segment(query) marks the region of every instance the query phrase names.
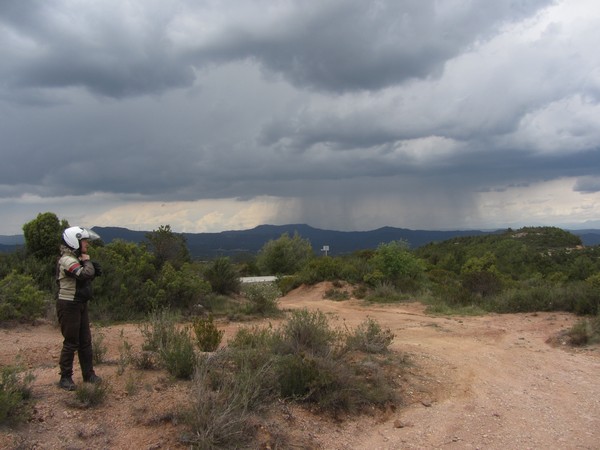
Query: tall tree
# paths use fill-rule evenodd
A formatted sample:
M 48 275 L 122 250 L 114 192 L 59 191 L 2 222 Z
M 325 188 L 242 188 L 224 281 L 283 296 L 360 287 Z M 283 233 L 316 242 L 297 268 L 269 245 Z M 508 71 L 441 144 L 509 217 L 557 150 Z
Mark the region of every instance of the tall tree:
M 278 240 L 271 240 L 266 243 L 260 251 L 257 260 L 257 265 L 263 273 L 270 274 L 293 274 L 302 268 L 314 255 L 313 249 L 308 239 L 304 239 L 296 232 L 291 239 L 286 232 Z
M 174 233 L 171 229 L 170 225 L 161 225 L 158 229 L 146 234 L 146 238 L 149 243 L 150 249 L 154 256 L 158 268 L 160 268 L 168 261 L 174 268 L 179 269 L 185 262 L 189 262 L 191 259 L 185 236 L 181 234 Z
M 63 230 L 69 226 L 67 220 L 59 221 L 58 217 L 53 212 L 47 212 L 43 213 L 39 213 L 37 217 L 22 226 L 27 252 L 39 259 L 43 259 L 56 256 L 58 252 L 61 241 L 61 235 Z

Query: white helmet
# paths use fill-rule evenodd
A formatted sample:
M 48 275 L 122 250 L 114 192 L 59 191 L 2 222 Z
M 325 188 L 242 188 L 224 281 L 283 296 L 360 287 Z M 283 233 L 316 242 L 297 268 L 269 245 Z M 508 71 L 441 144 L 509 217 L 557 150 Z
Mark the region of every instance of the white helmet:
M 67 246 L 74 250 L 78 250 L 80 247 L 80 240 L 85 239 L 93 240 L 100 239 L 99 235 L 93 231 L 83 227 L 78 226 L 74 226 L 64 230 L 62 237 L 63 240 Z

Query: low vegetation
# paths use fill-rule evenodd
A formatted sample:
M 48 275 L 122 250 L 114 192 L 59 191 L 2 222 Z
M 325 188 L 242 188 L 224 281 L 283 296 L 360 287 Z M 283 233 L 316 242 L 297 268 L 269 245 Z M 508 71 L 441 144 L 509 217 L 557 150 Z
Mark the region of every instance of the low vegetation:
M 361 413 L 370 408 L 396 404 L 398 400 L 396 381 L 403 367 L 401 358 L 382 357 L 394 337 L 389 330 L 381 329 L 376 322 L 369 320 L 355 330 L 335 330 L 322 312 L 294 311 L 287 321 L 278 329 L 253 327 L 241 328 L 225 348 L 211 354 L 205 354 L 200 357 L 192 381 L 191 405 L 185 414 L 185 419 L 191 430 L 185 441 L 199 448 L 237 448 L 251 440 L 264 411 L 278 399 L 312 406 L 323 413 L 332 415 Z
M 27 420 L 30 414 L 31 392 L 31 384 L 35 377 L 29 372 L 25 372 L 23 368 L 17 364 L 13 366 L 4 366 L 0 368 L 0 425 L 17 425 Z
M 139 352 L 123 341 L 118 370 L 122 375 L 128 365 L 144 370 L 162 368 L 174 378 L 190 382 L 192 403 L 184 415 L 190 430 L 184 441 L 199 448 L 245 446 L 261 416 L 275 398 L 297 403 L 333 416 L 359 413 L 398 402 L 397 371 L 402 369 L 403 356 L 387 352 L 394 335 L 369 318 L 353 330 L 336 328 L 323 313 L 303 310 L 289 313 L 279 310 L 278 298 L 300 285 L 327 281 L 333 283 L 325 298 L 343 302 L 352 298 L 371 303 L 421 301 L 432 314 L 470 314 L 560 311 L 576 313 L 582 318 L 566 335 L 573 346 L 600 343 L 600 247 L 583 247 L 577 236 L 553 227 L 510 229 L 492 235 L 457 238 L 412 250 L 405 241 L 384 242 L 376 248 L 336 257 L 315 255 L 309 241 L 296 234 L 267 242 L 258 255 L 238 261 L 224 256 L 211 261 L 194 261 L 187 250 L 185 240 L 165 225 L 147 235 L 147 242 L 137 244 L 121 241 L 95 242 L 90 251 L 93 260 L 101 264 L 104 274 L 94 281 L 95 295 L 91 315 L 96 324 L 138 320 L 144 343 Z M 60 232 L 69 224 L 46 212 L 23 226 L 27 248 L 10 254 L 0 254 L 0 323 L 7 325 L 51 317 L 55 286 L 53 274 Z M 28 387 L 31 379 L 14 368 L 4 366 L 0 391 L 0 421 L 21 419 L 30 401 Z M 243 328 L 226 344 L 215 320 L 219 318 L 244 322 L 268 316 L 284 320 L 279 328 L 247 326 Z M 109 386 L 97 387 L 82 386 L 81 403 L 92 406 L 101 402 Z M 279 275 L 276 283 L 240 284 L 240 275 Z M 100 330 L 95 333 L 94 352 L 100 364 L 106 351 Z

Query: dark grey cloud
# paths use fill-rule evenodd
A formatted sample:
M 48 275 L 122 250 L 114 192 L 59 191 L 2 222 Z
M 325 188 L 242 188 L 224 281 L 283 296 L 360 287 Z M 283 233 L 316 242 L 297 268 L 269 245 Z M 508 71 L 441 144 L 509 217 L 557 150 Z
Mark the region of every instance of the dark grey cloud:
M 194 79 L 193 67 L 203 67 L 232 60 L 249 59 L 259 62 L 266 71 L 279 74 L 295 84 L 332 92 L 379 89 L 414 78 L 424 78 L 439 75 L 447 61 L 475 42 L 489 38 L 505 23 L 528 16 L 552 2 L 545 0 L 456 2 L 436 2 L 432 0 L 410 0 L 399 2 L 373 2 L 338 0 L 319 2 L 292 1 L 284 3 L 257 1 L 236 1 L 239 9 L 252 11 L 248 17 L 233 12 L 214 14 L 214 3 L 180 1 L 164 3 L 124 2 L 109 1 L 92 4 L 75 4 L 66 1 L 52 0 L 45 2 L 3 2 L 0 19 L 1 31 L 7 46 L 2 53 L 4 63 L 0 73 L 8 86 L 14 89 L 82 87 L 93 93 L 115 98 L 161 92 L 172 88 L 190 86 Z
M 310 4 L 301 1 L 291 2 L 286 14 L 265 17 L 261 28 L 254 23 L 235 22 L 224 27 L 211 43 L 199 51 L 200 56 L 205 52 L 217 58 L 253 58 L 260 62 L 266 70 L 281 74 L 295 84 L 332 92 L 360 90 L 375 90 L 416 78 L 426 78 L 439 75 L 447 61 L 477 41 L 489 38 L 506 22 L 529 16 L 542 7 L 547 6 L 552 1 L 538 0 L 515 2 L 500 1 L 496 2 L 479 1 L 473 2 L 439 2 L 432 0 L 409 0 L 398 2 L 375 2 L 336 0 Z
M 509 201 L 480 199 L 523 192 L 562 180 L 571 193 L 593 198 L 598 189 L 600 146 L 600 57 L 595 49 L 600 25 L 592 0 L 576 4 L 554 1 L 353 1 L 331 0 L 323 2 L 248 0 L 223 4 L 207 1 L 148 2 L 107 0 L 93 3 L 49 0 L 0 3 L 0 90 L 0 202 L 4 211 L 47 200 L 69 209 L 89 197 L 108 208 L 111 200 L 176 202 L 203 199 L 251 199 L 266 197 L 294 199 L 294 210 L 285 210 L 285 218 L 342 228 L 394 225 L 482 223 L 492 203 L 500 209 Z M 580 210 L 592 211 L 595 204 L 588 201 Z

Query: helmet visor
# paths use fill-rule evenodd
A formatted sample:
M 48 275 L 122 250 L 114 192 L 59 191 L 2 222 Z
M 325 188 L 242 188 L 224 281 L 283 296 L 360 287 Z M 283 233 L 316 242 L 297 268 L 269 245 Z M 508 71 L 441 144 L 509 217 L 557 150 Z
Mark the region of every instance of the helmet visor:
M 83 228 L 82 238 L 80 239 L 87 239 L 91 241 L 97 240 L 102 238 L 97 234 L 97 233 L 92 230 L 85 228 Z

